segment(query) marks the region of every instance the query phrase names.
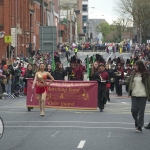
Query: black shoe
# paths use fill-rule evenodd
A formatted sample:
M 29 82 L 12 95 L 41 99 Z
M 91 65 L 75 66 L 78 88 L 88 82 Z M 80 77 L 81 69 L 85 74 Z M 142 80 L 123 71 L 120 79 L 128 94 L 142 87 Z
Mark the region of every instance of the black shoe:
M 150 122 L 148 125 L 143 128 L 147 129 L 150 129 Z
M 103 109 L 100 109 L 100 112 L 103 112 Z
M 141 133 L 142 132 L 142 128 L 140 127 L 139 126 L 136 130 L 136 132 Z

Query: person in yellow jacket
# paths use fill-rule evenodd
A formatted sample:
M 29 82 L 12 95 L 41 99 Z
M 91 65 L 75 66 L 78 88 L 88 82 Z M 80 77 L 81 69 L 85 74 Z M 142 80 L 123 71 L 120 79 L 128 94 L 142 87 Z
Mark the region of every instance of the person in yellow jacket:
M 123 47 L 122 43 L 120 43 L 120 53 L 122 53 Z
M 74 49 L 75 55 L 77 55 L 78 49 L 76 48 Z

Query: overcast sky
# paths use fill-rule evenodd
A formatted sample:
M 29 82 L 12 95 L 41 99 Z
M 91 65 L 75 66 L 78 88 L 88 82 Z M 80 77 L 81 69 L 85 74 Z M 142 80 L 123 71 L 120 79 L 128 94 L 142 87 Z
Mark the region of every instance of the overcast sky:
M 110 23 L 117 18 L 116 15 L 117 15 L 115 11 L 114 10 L 115 4 L 113 3 L 117 0 L 89 0 L 89 7 L 96 7 L 93 9 L 94 8 L 89 8 L 89 18 L 105 18 L 107 22 L 108 21 Z M 92 12 L 94 13 L 91 13 Z

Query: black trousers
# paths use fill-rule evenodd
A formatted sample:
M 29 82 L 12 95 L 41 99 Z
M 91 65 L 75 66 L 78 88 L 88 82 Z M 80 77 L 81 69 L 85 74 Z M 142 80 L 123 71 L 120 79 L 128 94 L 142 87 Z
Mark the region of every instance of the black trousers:
M 135 122 L 138 126 L 139 127 L 143 127 L 144 123 L 144 115 L 145 109 L 147 98 L 145 97 L 136 97 L 132 96 L 131 98 L 132 102 L 131 109 L 132 115 L 135 121 Z
M 116 91 L 116 92 L 118 96 L 122 96 L 122 84 L 118 84 L 120 83 L 118 82 L 115 83 Z
M 111 82 L 110 88 L 112 92 L 113 90 L 114 92 L 114 82 Z
M 109 92 L 109 88 L 107 88 L 106 91 L 106 100 L 109 101 L 110 101 Z
M 128 85 L 124 86 L 126 87 L 126 92 L 128 92 Z
M 98 91 L 98 105 L 99 109 L 104 109 L 104 105 L 106 104 L 106 88 L 99 88 Z

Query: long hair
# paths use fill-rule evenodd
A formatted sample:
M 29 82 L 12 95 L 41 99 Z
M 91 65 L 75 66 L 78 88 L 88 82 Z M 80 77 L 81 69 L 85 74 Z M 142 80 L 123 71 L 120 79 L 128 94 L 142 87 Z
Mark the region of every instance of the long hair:
M 138 65 L 138 70 L 136 70 L 142 74 L 142 83 L 144 83 L 145 79 L 149 74 L 143 62 L 141 61 L 136 61 L 135 63 L 137 67 Z
M 43 64 L 45 67 L 45 63 L 41 62 L 40 63 L 38 69 L 39 72 L 40 70 L 40 66 Z
M 99 70 L 99 66 L 96 68 L 94 68 L 94 63 L 95 63 L 99 64 L 96 62 L 94 62 L 92 66 L 90 75 L 93 76 L 95 74 L 95 70 L 99 71 L 97 70 Z
M 31 66 L 32 66 L 32 70 L 33 68 L 32 64 L 29 63 L 27 66 L 26 74 L 30 73 L 29 72 L 28 67 Z

